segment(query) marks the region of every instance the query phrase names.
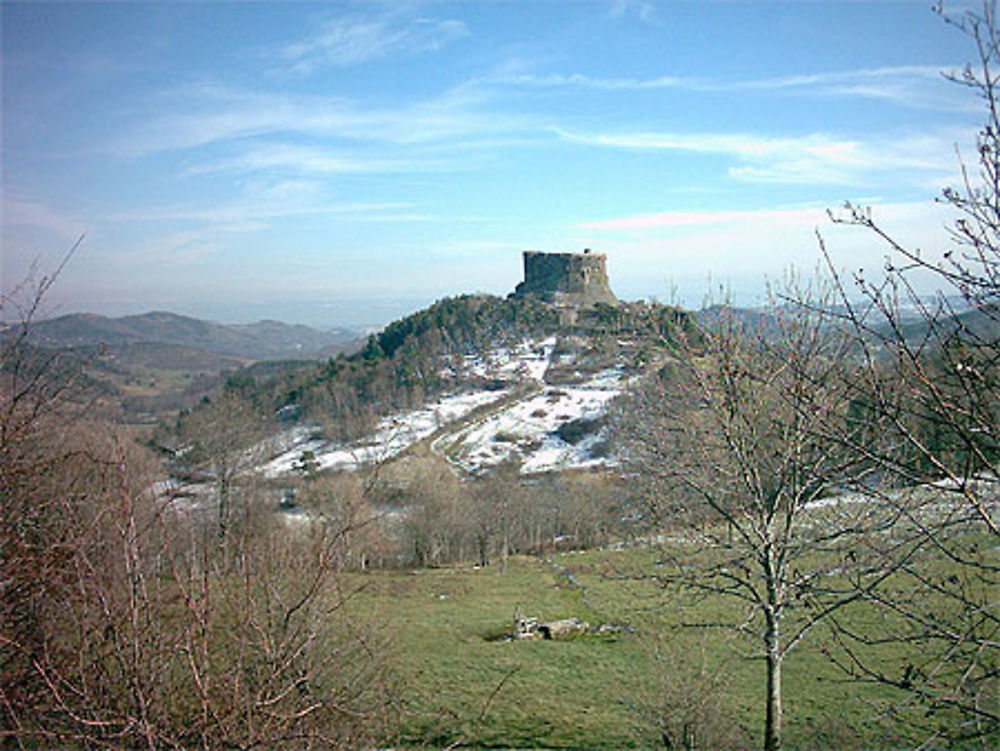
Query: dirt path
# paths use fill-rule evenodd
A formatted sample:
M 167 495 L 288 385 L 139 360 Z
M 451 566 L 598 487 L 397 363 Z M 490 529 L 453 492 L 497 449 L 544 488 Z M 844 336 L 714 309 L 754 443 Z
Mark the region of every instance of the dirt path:
M 409 450 L 424 446 L 430 453 L 444 461 L 455 472 L 462 475 L 469 475 L 469 470 L 453 457 L 454 442 L 460 434 L 472 428 L 479 427 L 498 414 L 521 401 L 532 398 L 543 390 L 544 386 L 541 382 L 524 382 L 518 384 L 508 395 L 475 410 L 462 418 L 442 427 L 432 435 L 414 444 Z M 448 445 L 450 437 L 453 441 L 452 445 Z

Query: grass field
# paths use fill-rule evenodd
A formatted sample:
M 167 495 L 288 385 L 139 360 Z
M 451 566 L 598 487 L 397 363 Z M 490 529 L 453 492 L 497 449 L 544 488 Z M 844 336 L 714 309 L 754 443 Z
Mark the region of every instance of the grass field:
M 374 612 L 391 630 L 404 696 L 402 747 L 585 748 L 645 748 L 662 746 L 651 714 L 658 702 L 699 700 L 709 690 L 711 721 L 734 726 L 733 744 L 760 747 L 765 665 L 750 656 L 752 645 L 721 629 L 692 628 L 683 624 L 716 620 L 730 606 L 719 600 L 688 601 L 679 594 L 661 591 L 648 580 L 621 575 L 627 571 L 651 571 L 655 565 L 653 551 L 635 549 L 561 554 L 549 559 L 514 557 L 503 574 L 495 567 L 458 567 L 408 572 L 378 572 L 358 577 L 368 587 L 355 605 Z M 880 717 L 880 701 L 894 698 L 884 690 L 847 681 L 823 653 L 826 635 L 818 630 L 786 658 L 784 678 L 785 738 L 787 748 L 911 747 L 915 743 Z M 577 617 L 596 625 L 603 623 L 626 624 L 630 630 L 608 635 L 587 635 L 564 641 L 504 641 L 516 610 L 545 619 Z M 705 674 L 722 678 L 708 689 Z

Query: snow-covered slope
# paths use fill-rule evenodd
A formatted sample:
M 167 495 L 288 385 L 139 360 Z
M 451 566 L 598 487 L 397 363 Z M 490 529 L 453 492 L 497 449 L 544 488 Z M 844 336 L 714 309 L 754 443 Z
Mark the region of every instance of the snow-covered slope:
M 461 429 L 443 435 L 433 443 L 434 450 L 468 472 L 477 472 L 487 467 L 511 460 L 521 461 L 521 472 L 529 473 L 595 465 L 607 462 L 608 458 L 601 447 L 606 444 L 606 429 L 600 424 L 609 403 L 621 390 L 622 376 L 619 370 L 607 370 L 575 386 L 546 386 Z
M 454 423 L 478 408 L 503 398 L 507 391 L 478 391 L 443 397 L 421 409 L 389 416 L 381 420 L 375 433 L 362 441 L 345 445 L 310 437 L 313 431 L 298 429 L 284 451 L 265 466 L 264 471 L 267 476 L 274 477 L 293 472 L 302 459 L 303 452 L 311 451 L 319 469 L 356 470 L 359 466 L 385 460 L 400 453 L 418 441 L 430 436 L 443 427 Z
M 544 378 L 552 362 L 557 340 L 552 338 L 541 341 L 526 341 L 513 348 L 499 348 L 480 355 L 466 357 L 459 367 L 467 374 L 504 383 L 506 388 L 463 392 L 444 396 L 420 409 L 384 417 L 374 434 L 348 446 L 313 437 L 316 431 L 301 427 L 281 437 L 281 453 L 264 466 L 265 475 L 275 477 L 295 472 L 302 462 L 303 452 L 309 452 L 318 469 L 349 470 L 398 455 L 417 442 L 435 436 L 430 448 L 463 472 L 478 473 L 505 461 L 518 461 L 524 474 L 598 465 L 613 462 L 606 449 L 607 439 L 603 419 L 610 401 L 622 390 L 624 377 L 622 367 L 607 368 L 589 376 L 581 375 L 570 385 L 546 385 Z M 572 363 L 572 357 L 558 357 L 561 367 Z

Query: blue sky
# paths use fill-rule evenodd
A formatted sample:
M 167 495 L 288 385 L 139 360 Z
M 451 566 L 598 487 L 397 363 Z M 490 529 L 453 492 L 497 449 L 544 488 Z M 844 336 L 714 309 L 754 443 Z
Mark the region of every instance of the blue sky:
M 899 237 L 932 253 L 945 243 L 943 210 L 932 202 L 943 186 L 957 182 L 957 152 L 971 156 L 982 107 L 969 92 L 942 79 L 974 56 L 970 41 L 928 10 L 929 2 L 630 2 L 625 0 L 485 2 L 187 3 L 2 2 L 3 284 L 6 293 L 35 263 L 46 273 L 82 231 L 87 238 L 47 300 L 50 314 L 81 310 L 115 315 L 159 308 L 232 322 L 274 318 L 322 326 L 380 324 L 445 295 L 481 291 L 506 295 L 520 279 L 522 249 L 605 252 L 614 289 L 623 299 L 655 298 L 699 305 L 706 290 L 725 284 L 739 301 L 752 302 L 791 266 L 809 272 L 817 265 L 817 228 L 841 267 L 879 269 L 886 251 L 862 230 L 830 226 L 824 211 L 850 200 L 866 204 Z

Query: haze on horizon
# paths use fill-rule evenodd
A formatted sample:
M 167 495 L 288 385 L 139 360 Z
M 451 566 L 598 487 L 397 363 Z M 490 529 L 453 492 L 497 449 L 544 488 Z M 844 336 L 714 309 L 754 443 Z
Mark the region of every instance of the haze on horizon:
M 932 254 L 946 243 L 944 211 L 933 199 L 959 178 L 957 150 L 971 161 L 982 104 L 943 77 L 973 57 L 968 40 L 928 10 L 926 2 L 594 2 L 91 3 L 4 2 L 2 6 L 2 289 L 6 295 L 36 261 L 48 273 L 82 232 L 87 236 L 47 302 L 51 313 L 83 311 L 117 315 L 160 309 L 235 323 L 271 318 L 323 327 L 382 324 L 442 296 L 477 291 L 505 294 L 521 279 L 521 250 L 604 252 L 614 290 L 622 299 L 653 297 L 697 305 L 711 285 L 725 285 L 744 303 L 761 297 L 765 280 L 779 278 L 791 265 L 808 273 L 818 263 L 817 228 L 842 268 L 879 270 L 886 250 L 860 229 L 831 226 L 825 212 L 849 200 L 866 205 L 900 237 Z

